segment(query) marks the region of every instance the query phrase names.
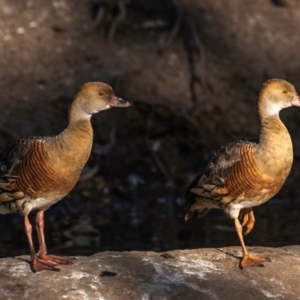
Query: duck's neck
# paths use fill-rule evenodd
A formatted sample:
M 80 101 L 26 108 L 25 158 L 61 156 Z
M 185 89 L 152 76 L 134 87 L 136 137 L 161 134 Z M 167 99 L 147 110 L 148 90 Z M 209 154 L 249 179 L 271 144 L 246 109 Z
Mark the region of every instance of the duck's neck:
M 292 145 L 291 139 L 287 129 L 280 119 L 278 112 L 277 114 L 270 116 L 265 117 L 261 115 L 261 130 L 259 143 L 257 149 L 257 158 L 258 162 L 261 167 L 267 174 L 277 176 L 281 176 L 286 177 L 290 171 L 292 163 L 293 158 L 293 154 Z
M 86 162 L 90 154 L 92 146 L 93 136 L 93 132 L 91 124 L 91 116 L 85 113 L 73 104 L 69 112 L 69 123 L 66 129 L 60 134 L 51 140 L 48 145 L 49 148 L 55 149 L 55 151 L 49 151 L 49 153 L 55 153 L 56 157 L 51 158 L 59 164 L 74 170 L 81 169 Z

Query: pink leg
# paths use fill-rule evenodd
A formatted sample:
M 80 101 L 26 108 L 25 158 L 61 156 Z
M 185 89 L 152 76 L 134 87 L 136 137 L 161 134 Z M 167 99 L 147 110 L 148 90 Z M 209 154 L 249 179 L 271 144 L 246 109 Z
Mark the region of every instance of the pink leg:
M 45 261 L 44 260 L 39 258 L 35 252 L 32 239 L 32 227 L 29 221 L 28 216 L 25 216 L 24 219 L 25 232 L 26 234 L 30 249 L 32 261 L 32 270 L 35 272 L 37 272 L 45 270 L 49 270 L 58 271 L 58 269 L 54 268 L 54 265 Z
M 72 262 L 72 258 L 70 257 L 60 256 L 48 255 L 47 253 L 47 249 L 45 241 L 44 232 L 44 211 L 38 211 L 36 217 L 36 226 L 40 248 L 37 254 L 38 258 L 39 258 L 51 264 L 52 265 L 56 265 L 71 264 Z
M 243 228 L 238 219 L 237 217 L 236 219 L 234 219 L 235 224 L 235 228 L 241 245 L 243 253 L 243 257 L 240 263 L 240 268 L 244 268 L 252 266 L 263 266 L 263 263 L 266 262 L 270 262 L 271 260 L 267 257 L 257 257 L 249 254 L 246 248 L 243 237 Z

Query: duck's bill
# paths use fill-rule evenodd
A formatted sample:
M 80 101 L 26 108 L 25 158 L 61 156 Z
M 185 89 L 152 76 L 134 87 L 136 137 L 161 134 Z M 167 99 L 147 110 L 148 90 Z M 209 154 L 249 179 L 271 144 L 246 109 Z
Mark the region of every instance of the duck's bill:
M 111 108 L 112 107 L 128 107 L 132 105 L 132 103 L 121 98 L 115 95 L 113 95 L 109 104 Z
M 296 95 L 295 95 L 292 100 L 291 104 L 294 106 L 298 106 L 299 108 L 300 104 L 300 96 Z

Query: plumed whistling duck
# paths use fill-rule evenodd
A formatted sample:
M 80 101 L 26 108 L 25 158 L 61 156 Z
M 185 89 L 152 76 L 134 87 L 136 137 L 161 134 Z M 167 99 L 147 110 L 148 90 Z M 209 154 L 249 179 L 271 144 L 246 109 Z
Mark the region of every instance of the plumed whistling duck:
M 15 212 L 24 216 L 25 231 L 31 252 L 32 269 L 35 273 L 44 270 L 58 271 L 56 265 L 71 263 L 72 258 L 48 255 L 44 235 L 44 211 L 67 195 L 77 182 L 83 167 L 88 160 L 91 150 L 93 138 L 93 132 L 91 124 L 91 116 L 101 111 L 114 107 L 129 107 L 131 103 L 116 96 L 109 85 L 99 82 L 91 82 L 83 85 L 74 100 L 69 111 L 69 122 L 67 128 L 57 136 L 49 137 L 48 136 L 24 138 L 7 147 L 0 155 L 0 213 L 5 214 Z M 32 237 L 32 227 L 28 218 L 29 213 L 37 209 L 36 223 L 39 245 L 39 251 L 35 253 Z
M 270 259 L 265 257 L 257 257 L 249 254 L 244 244 L 243 233 L 247 234 L 252 230 L 255 221 L 252 207 L 263 204 L 276 194 L 282 187 L 291 169 L 293 158 L 293 152 L 291 138 L 285 126 L 281 121 L 279 115 L 280 110 L 292 106 L 300 106 L 300 98 L 297 94 L 293 85 L 284 80 L 276 79 L 271 79 L 264 84 L 259 95 L 257 106 L 260 122 L 260 136 L 258 140 L 247 140 L 235 142 L 223 146 L 206 160 L 196 178 L 189 187 L 185 195 L 186 221 L 196 219 L 205 215 L 212 208 L 223 209 L 228 216 L 234 220 L 235 227 L 243 252 L 243 257 L 240 263 L 241 268 L 252 266 L 260 266 Z M 240 216 L 243 220 L 241 225 L 239 220 Z

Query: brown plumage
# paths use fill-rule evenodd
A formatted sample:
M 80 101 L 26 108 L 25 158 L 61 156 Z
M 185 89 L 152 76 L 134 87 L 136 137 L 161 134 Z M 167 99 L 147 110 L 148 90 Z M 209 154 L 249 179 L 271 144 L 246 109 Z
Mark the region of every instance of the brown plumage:
M 251 256 L 245 246 L 242 233 L 247 234 L 252 230 L 255 221 L 252 208 L 266 202 L 278 192 L 284 183 L 290 171 L 293 159 L 292 144 L 288 131 L 279 118 L 279 111 L 292 105 L 300 107 L 300 98 L 291 84 L 283 80 L 277 79 L 271 79 L 264 84 L 260 93 L 257 104 L 261 125 L 260 140 L 238 141 L 221 147 L 219 151 L 213 153 L 203 165 L 198 175 L 188 188 L 185 197 L 186 221 L 193 220 L 203 216 L 212 208 L 222 209 L 234 220 L 236 229 L 243 251 L 243 258 L 240 264 L 241 269 L 250 266 L 260 265 L 270 259 Z M 239 216 L 243 221 L 240 225 Z
M 9 146 L 0 154 L 0 214 L 16 212 L 24 216 L 25 230 L 30 248 L 32 260 L 32 269 L 36 272 L 44 270 L 56 270 L 55 265 L 71 263 L 71 258 L 48 255 L 44 238 L 44 211 L 68 194 L 75 185 L 90 154 L 93 138 L 93 132 L 90 120 L 92 115 L 112 107 L 129 107 L 130 103 L 116 96 L 109 85 L 99 82 L 93 82 L 84 84 L 72 103 L 69 113 L 69 123 L 66 129 L 59 135 L 52 137 L 36 137 L 24 138 Z M 27 215 L 33 210 L 37 210 L 36 224 L 39 242 L 39 252 L 35 252 L 32 240 L 32 228 Z

